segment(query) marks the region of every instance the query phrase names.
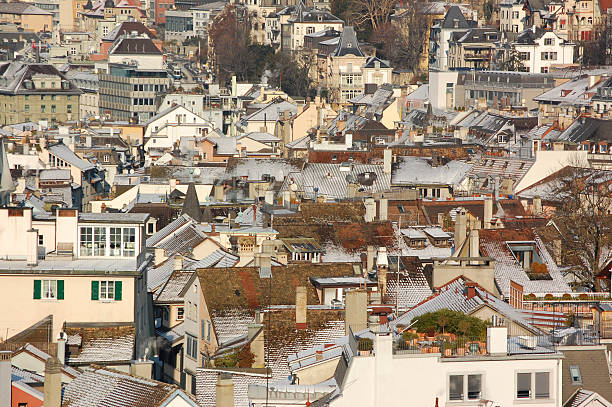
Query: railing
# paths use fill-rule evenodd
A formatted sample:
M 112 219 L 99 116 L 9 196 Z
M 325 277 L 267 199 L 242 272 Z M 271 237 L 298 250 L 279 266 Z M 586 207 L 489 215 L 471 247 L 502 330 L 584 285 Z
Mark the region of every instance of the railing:
M 509 354 L 539 353 L 555 353 L 557 345 L 550 335 L 523 335 L 521 336 L 514 336 L 508 337 L 507 341 L 508 345 L 507 350 Z
M 487 354 L 487 346 L 485 338 L 481 337 L 457 337 L 451 334 L 447 334 L 429 338 L 406 340 L 400 338 L 394 345 L 394 354 L 417 354 L 440 353 L 442 357 L 455 357 L 482 356 Z

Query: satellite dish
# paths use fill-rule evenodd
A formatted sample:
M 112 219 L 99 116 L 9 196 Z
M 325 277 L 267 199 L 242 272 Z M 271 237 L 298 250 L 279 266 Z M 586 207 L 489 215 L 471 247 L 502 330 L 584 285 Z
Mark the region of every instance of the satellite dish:
M 293 184 L 290 184 L 290 190 L 294 192 L 297 191 L 297 185 L 295 183 L 291 183 Z
M 201 174 L 201 170 L 198 168 L 197 167 L 194 171 L 194 175 L 199 176 Z

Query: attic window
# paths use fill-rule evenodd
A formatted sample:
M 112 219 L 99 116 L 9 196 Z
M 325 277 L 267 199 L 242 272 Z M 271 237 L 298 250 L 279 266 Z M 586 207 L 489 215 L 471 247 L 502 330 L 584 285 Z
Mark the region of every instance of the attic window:
M 574 365 L 569 367 L 572 383 L 573 384 L 577 385 L 582 384 L 581 374 L 579 366 Z
M 398 206 L 398 211 L 403 214 L 406 213 L 405 208 L 404 209 L 403 205 L 398 205 L 397 208 Z

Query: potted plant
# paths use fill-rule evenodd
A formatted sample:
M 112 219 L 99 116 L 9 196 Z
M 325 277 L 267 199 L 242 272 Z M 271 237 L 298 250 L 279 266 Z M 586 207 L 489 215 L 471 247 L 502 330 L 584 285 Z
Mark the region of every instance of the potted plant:
M 416 343 L 420 336 L 416 334 L 416 333 L 409 330 L 402 332 L 402 338 L 408 346 L 416 346 Z

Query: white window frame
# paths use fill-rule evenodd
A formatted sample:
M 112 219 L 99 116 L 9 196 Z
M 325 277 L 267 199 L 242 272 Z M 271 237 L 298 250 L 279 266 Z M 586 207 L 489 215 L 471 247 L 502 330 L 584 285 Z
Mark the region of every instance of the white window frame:
M 198 350 L 198 341 L 197 337 L 194 336 L 189 334 L 185 334 L 186 338 L 186 351 L 185 353 L 190 359 L 197 360 Z
M 462 404 L 467 402 L 470 403 L 483 399 L 485 384 L 485 373 L 481 371 L 476 371 L 474 372 L 452 372 L 447 375 L 446 383 L 447 387 L 447 399 L 449 403 L 458 403 Z M 460 376 L 463 378 L 462 387 L 463 385 L 461 399 L 451 400 L 450 386 L 450 382 L 451 376 Z M 479 397 L 475 398 L 469 398 L 469 389 L 468 384 L 470 376 L 480 376 L 480 392 Z
M 514 386 L 514 398 L 516 401 L 531 400 L 550 400 L 554 399 L 553 394 L 554 383 L 552 379 L 553 379 L 553 372 L 550 370 L 517 370 L 514 374 L 515 385 Z M 536 397 L 536 375 L 540 373 L 548 373 L 548 397 Z M 530 392 L 529 397 L 518 397 L 518 374 L 530 374 Z
M 41 281 L 41 299 L 48 300 L 57 300 L 57 280 L 50 279 L 46 279 Z
M 137 227 L 133 226 L 124 226 L 79 225 L 79 235 L 78 242 L 79 248 L 78 252 L 80 257 L 135 257 L 137 253 L 136 247 L 137 239 Z
M 115 299 L 115 281 L 111 280 L 103 280 L 99 282 L 99 300 L 114 301 Z

